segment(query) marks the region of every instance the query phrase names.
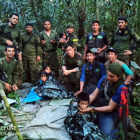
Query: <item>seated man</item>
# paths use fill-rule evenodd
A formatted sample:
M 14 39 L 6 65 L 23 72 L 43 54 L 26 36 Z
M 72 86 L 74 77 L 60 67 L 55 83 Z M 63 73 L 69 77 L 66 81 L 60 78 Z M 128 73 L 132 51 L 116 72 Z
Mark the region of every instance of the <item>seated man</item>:
M 106 140 L 111 140 L 111 137 L 110 137 L 102 132 L 97 126 L 97 125 L 94 124 L 96 117 L 95 113 L 91 112 L 85 113 L 86 114 L 81 114 L 78 110 L 78 107 L 81 108 L 79 109 L 84 110 L 88 107 L 89 103 L 89 95 L 87 93 L 83 92 L 82 92 L 78 95 L 77 99 L 77 103 L 79 107 L 75 106 L 71 105 L 68 110 L 66 119 L 64 121 L 65 127 L 67 131 L 70 135 L 72 138 L 72 140 L 95 140 L 99 139 Z
M 82 61 L 82 57 L 80 53 L 74 51 L 74 47 L 70 44 L 66 44 L 65 46 L 65 50 L 66 54 L 64 56 L 63 61 L 62 70 L 59 71 L 59 74 L 61 78 L 65 82 L 67 87 L 69 91 L 72 90 L 72 83 L 74 87 L 75 86 L 76 86 L 76 90 L 79 90 L 79 82 L 81 73 Z
M 106 75 L 106 71 L 104 65 L 102 63 L 95 61 L 95 56 L 96 58 L 95 51 L 94 53 L 93 49 L 90 49 L 86 51 L 86 55 L 87 63 L 83 65 L 82 70 L 82 72 L 80 80 L 80 92 L 79 90 L 76 94 L 76 96 L 81 92 L 83 91 L 89 94 L 90 95 L 95 89 L 98 83 L 101 78 L 102 77 Z
M 132 71 L 131 71 L 127 65 L 123 62 L 118 60 L 117 57 L 117 50 L 111 47 L 111 49 L 110 47 L 107 51 L 107 57 L 108 61 L 104 64 L 106 69 L 108 69 L 108 66 L 113 63 L 117 63 L 122 66 L 126 74 L 128 75 L 125 80 L 124 83 L 126 86 L 128 84 L 133 75 Z
M 122 67 L 117 63 L 113 63 L 108 67 L 107 76 L 102 77 L 99 82 L 96 89 L 95 90 L 90 96 L 90 103 L 92 103 L 98 97 L 97 101 L 94 105 L 99 107 L 88 108 L 84 110 L 79 110 L 82 112 L 87 112 L 92 111 L 97 112 L 97 118 L 99 122 L 99 126 L 101 130 L 102 131 L 110 136 L 115 139 L 119 137 L 119 135 L 115 135 L 118 131 L 115 127 L 115 125 L 118 120 L 118 116 L 117 109 L 119 105 L 121 97 L 121 91 L 122 87 L 125 87 L 125 85 L 123 85 L 124 81 L 122 77 L 122 76 L 124 73 L 124 71 Z
M 7 93 L 7 91 L 10 92 L 14 91 L 18 89 L 17 85 L 18 79 L 18 75 L 19 75 L 17 66 L 17 62 L 15 58 L 14 59 L 15 51 L 15 47 L 13 46 L 6 46 L 5 51 L 5 53 L 6 57 L 0 58 L 0 71 L 5 73 L 6 77 L 5 80 L 1 78 L 0 77 L 0 82 L 3 86 L 4 90 L 6 90 Z

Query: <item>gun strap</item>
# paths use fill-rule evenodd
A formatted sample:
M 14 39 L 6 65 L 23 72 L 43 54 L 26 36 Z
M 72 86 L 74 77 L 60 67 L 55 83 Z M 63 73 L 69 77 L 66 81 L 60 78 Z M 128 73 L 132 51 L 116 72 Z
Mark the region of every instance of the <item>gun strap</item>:
M 29 38 L 23 45 L 23 47 L 25 47 L 31 39 L 32 38 L 34 34 L 32 32 L 32 34 Z

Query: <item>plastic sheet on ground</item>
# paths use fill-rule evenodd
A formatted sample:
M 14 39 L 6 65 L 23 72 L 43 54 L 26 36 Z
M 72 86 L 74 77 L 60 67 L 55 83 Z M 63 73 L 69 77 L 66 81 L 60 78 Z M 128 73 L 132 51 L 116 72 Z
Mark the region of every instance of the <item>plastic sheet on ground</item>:
M 26 135 L 29 139 L 34 139 L 53 140 L 71 140 L 71 138 L 64 128 L 64 122 L 63 122 L 67 114 L 68 106 L 66 105 L 69 105 L 70 99 L 65 99 L 65 105 L 67 106 L 64 106 L 64 100 L 56 100 L 51 102 L 53 102 L 53 106 L 50 106 L 49 102 L 50 102 L 49 100 L 45 100 L 41 101 L 41 106 L 35 115 L 35 116 L 32 120 L 28 121 L 27 122 L 24 127 L 19 129 L 22 135 Z M 35 105 L 31 104 L 25 104 L 24 108 L 25 114 L 30 113 L 29 111 L 34 112 L 36 112 L 33 110 L 36 110 L 36 107 L 32 107 Z M 3 140 L 17 140 L 16 134 L 12 136 L 8 136 Z M 28 105 L 29 107 L 31 109 L 28 109 Z

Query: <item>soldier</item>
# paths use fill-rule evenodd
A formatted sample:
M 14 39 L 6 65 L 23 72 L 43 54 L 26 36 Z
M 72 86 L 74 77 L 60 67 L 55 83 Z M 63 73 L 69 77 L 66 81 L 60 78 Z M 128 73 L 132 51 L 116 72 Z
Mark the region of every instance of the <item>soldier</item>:
M 70 88 L 72 88 L 72 84 L 74 84 L 74 87 L 76 84 L 76 89 L 78 92 L 79 88 L 79 82 L 81 73 L 82 61 L 82 57 L 80 53 L 74 51 L 74 49 L 72 45 L 70 44 L 66 44 L 65 47 L 65 51 L 66 53 L 63 59 L 62 71 L 61 69 L 59 72 L 59 74 L 62 80 L 63 79 L 65 83 L 66 81 L 66 86 L 67 86 L 69 91 L 73 89 Z
M 72 44 L 72 46 L 73 46 L 75 51 L 77 51 L 78 42 L 78 38 L 74 32 L 74 25 L 71 23 L 70 22 L 67 26 L 67 30 L 66 28 L 67 34 L 67 38 L 69 38 L 67 42 L 67 44 Z M 61 38 L 59 42 L 61 43 L 65 43 Z
M 107 38 L 104 32 L 99 32 L 100 26 L 99 21 L 95 20 L 94 22 L 93 20 L 91 27 L 93 31 L 94 32 L 90 32 L 87 36 L 85 48 L 83 58 L 85 61 L 86 57 L 86 53 L 87 49 L 95 48 L 93 49 L 98 50 L 98 58 L 97 56 L 98 61 L 104 64 L 106 60 L 104 56 L 104 51 L 107 47 L 108 43 Z
M 51 30 L 51 24 L 49 20 L 46 20 L 44 23 L 44 28 L 45 30 L 40 33 L 40 35 L 42 47 L 43 54 L 42 59 L 42 63 L 43 67 L 45 65 L 49 65 L 54 73 L 55 77 L 58 78 L 58 74 L 59 64 L 56 51 L 58 42 L 59 42 L 59 38 L 57 33 L 55 31 Z
M 18 87 L 21 88 L 22 86 L 22 80 L 23 70 L 23 66 L 21 54 L 22 53 L 21 50 L 21 37 L 19 29 L 16 26 L 17 22 L 18 24 L 19 19 L 19 15 L 15 13 L 14 13 L 9 16 L 9 23 L 2 24 L 0 27 L 0 56 L 1 58 L 5 56 L 4 55 L 5 46 L 9 45 L 13 45 L 17 47 L 16 48 L 18 51 L 18 55 L 16 50 L 16 57 L 18 60 L 17 64 L 18 66 L 19 75 L 18 82 Z
M 137 42 L 137 45 L 139 45 L 140 37 L 135 33 L 130 30 L 130 28 L 128 28 L 127 23 L 128 25 L 127 18 L 123 16 L 121 17 L 119 17 L 118 20 L 118 28 L 119 28 L 114 34 L 111 40 L 110 45 L 110 46 L 114 47 L 117 51 L 118 57 L 118 59 L 125 63 L 127 65 L 129 65 L 130 58 L 130 54 L 132 54 L 131 50 L 130 52 L 131 41 L 133 40 Z
M 6 76 L 5 80 L 1 78 L 0 79 L 0 83 L 3 85 L 4 91 L 5 89 L 7 93 L 7 91 L 10 92 L 18 90 L 17 84 L 18 82 L 18 77 L 19 73 L 18 72 L 17 61 L 18 60 L 14 59 L 15 51 L 15 47 L 13 46 L 6 46 L 5 49 L 5 53 L 6 57 L 0 58 L 0 71 L 3 71 L 5 74 L 5 78 Z
M 26 27 L 26 34 L 25 32 L 22 36 L 22 51 L 23 63 L 23 67 L 25 71 L 27 79 L 27 81 L 32 83 L 36 82 L 38 78 L 37 75 L 38 69 L 37 62 L 41 60 L 41 54 L 40 39 L 37 35 L 32 32 L 33 30 L 33 24 L 29 23 L 27 23 L 25 27 Z

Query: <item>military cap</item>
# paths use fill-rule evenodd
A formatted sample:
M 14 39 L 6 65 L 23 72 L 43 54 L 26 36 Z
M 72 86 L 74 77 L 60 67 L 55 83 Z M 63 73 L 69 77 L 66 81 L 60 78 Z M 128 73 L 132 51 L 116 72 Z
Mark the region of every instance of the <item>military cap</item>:
M 68 23 L 66 27 L 69 28 L 74 28 L 74 25 L 72 23 Z
M 115 52 L 113 53 L 117 54 L 117 50 L 115 48 L 111 47 L 109 48 L 108 48 L 106 52 L 108 53 L 109 52 Z

